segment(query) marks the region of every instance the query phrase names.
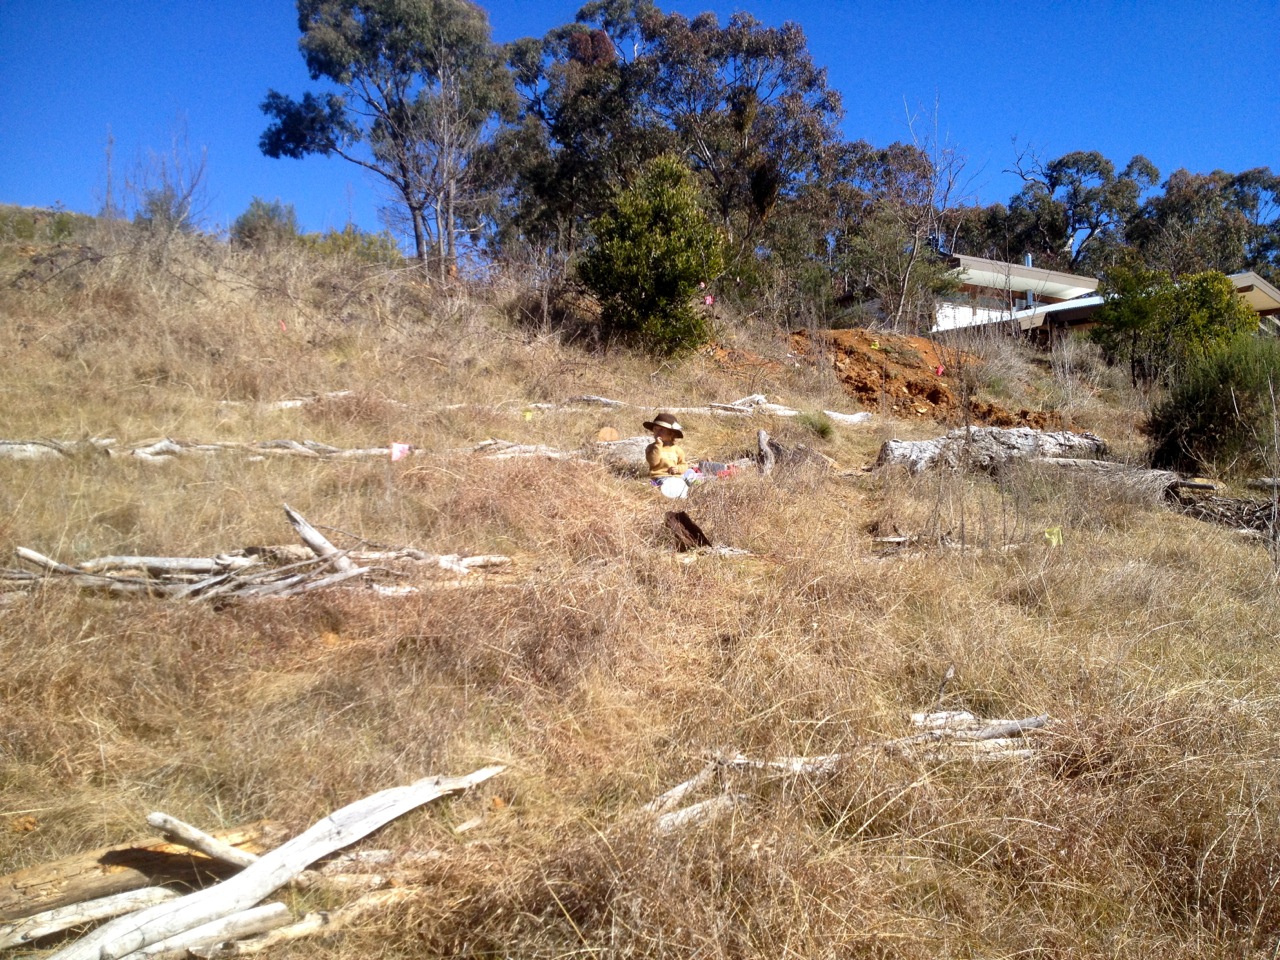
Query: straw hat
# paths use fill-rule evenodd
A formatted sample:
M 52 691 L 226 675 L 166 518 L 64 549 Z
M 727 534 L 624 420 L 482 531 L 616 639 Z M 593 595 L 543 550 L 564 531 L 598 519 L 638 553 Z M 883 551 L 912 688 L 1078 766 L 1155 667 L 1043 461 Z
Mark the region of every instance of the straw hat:
M 648 421 L 643 423 L 644 428 L 651 431 L 658 427 L 662 427 L 672 431 L 675 435 L 677 439 L 683 438 L 683 431 L 681 426 L 672 414 L 663 412 L 656 415 L 653 421 Z

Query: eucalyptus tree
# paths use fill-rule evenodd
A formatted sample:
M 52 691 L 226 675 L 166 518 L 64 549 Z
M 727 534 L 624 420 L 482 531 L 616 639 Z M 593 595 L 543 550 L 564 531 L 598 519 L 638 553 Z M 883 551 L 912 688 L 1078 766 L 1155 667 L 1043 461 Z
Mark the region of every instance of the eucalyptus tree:
M 297 0 L 300 48 L 313 80 L 327 80 L 335 89 L 307 93 L 299 100 L 271 90 L 261 108 L 273 120 L 259 141 L 263 153 L 270 157 L 338 156 L 366 169 L 387 185 L 410 224 L 416 257 L 426 263 L 433 249 L 443 272 L 457 257 L 459 234 L 475 226 L 485 209 L 473 160 L 495 130 L 495 119 L 513 114 L 515 103 L 510 78 L 492 41 L 486 13 L 470 0 Z

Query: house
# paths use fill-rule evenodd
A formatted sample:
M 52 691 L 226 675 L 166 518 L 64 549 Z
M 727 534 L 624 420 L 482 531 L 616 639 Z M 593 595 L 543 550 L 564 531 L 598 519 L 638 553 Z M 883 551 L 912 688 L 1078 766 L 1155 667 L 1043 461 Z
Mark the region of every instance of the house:
M 949 260 L 961 283 L 960 291 L 949 295 L 937 305 L 935 331 L 1013 322 L 1015 316 L 1028 309 L 1071 302 L 1094 293 L 1098 286 L 1098 279 L 1031 266 L 1030 262 L 1019 265 L 967 255 L 952 255 Z
M 1099 281 L 1095 278 L 1034 267 L 1029 262 L 1019 265 L 972 256 L 954 255 L 949 260 L 961 283 L 960 290 L 938 303 L 934 331 L 938 332 L 970 327 L 1007 325 L 1010 332 L 1016 331 L 1042 342 L 1051 342 L 1070 330 L 1089 327 L 1104 300 L 1097 292 Z M 1237 292 L 1259 316 L 1261 331 L 1280 336 L 1280 290 L 1252 270 L 1230 276 Z

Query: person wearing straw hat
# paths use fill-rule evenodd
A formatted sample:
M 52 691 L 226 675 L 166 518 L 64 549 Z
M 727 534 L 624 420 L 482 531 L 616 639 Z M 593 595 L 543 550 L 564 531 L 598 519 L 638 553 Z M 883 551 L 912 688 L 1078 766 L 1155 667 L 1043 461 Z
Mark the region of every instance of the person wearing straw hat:
M 651 421 L 644 422 L 643 426 L 654 434 L 655 440 L 644 450 L 650 478 L 657 479 L 673 476 L 682 476 L 691 468 L 678 441 L 683 438 L 683 430 L 673 414 L 662 412 Z

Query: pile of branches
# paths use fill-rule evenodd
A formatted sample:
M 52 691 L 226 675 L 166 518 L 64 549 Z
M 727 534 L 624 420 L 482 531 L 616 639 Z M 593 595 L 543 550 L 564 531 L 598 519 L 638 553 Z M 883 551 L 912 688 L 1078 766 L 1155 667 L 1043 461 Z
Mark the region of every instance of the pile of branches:
M 1217 496 L 1193 497 L 1179 496 L 1176 501 L 1178 509 L 1183 513 L 1196 519 L 1220 524 L 1257 535 L 1269 540 L 1276 540 L 1280 526 L 1277 522 L 1277 503 L 1272 500 L 1239 499 Z
M 670 834 L 685 827 L 714 820 L 751 799 L 741 790 L 743 776 L 827 777 L 869 752 L 881 751 L 931 762 L 966 760 L 975 762 L 1029 759 L 1035 754 L 1029 734 L 1046 728 L 1050 719 L 1047 714 L 1021 719 L 981 719 L 964 710 L 912 713 L 911 725 L 917 732 L 896 739 L 868 744 L 857 752 L 806 757 L 783 757 L 770 760 L 751 759 L 737 752 L 713 756 L 695 776 L 681 783 L 644 805 L 645 812 L 655 815 L 653 830 L 659 834 Z M 685 802 L 712 784 L 718 785 L 713 797 L 691 803 Z
M 301 834 L 260 857 L 162 813 L 150 814 L 147 824 L 162 831 L 168 843 L 152 838 L 0 877 L 0 947 L 27 946 L 84 924 L 112 920 L 53 954 L 52 960 L 100 960 L 104 958 L 167 960 L 240 956 L 258 952 L 274 944 L 333 930 L 370 911 L 404 900 L 416 892 L 401 876 L 387 876 L 404 858 L 353 855 L 331 860 L 318 870 L 307 869 L 397 818 L 435 799 L 463 792 L 503 772 L 504 766 L 490 766 L 460 777 L 430 777 L 368 796 L 332 813 Z M 286 903 L 263 901 L 284 887 L 317 888 L 337 891 L 361 886 L 367 892 L 338 910 L 312 913 L 296 920 Z M 172 883 L 204 883 L 213 873 L 226 879 L 182 896 Z M 150 856 L 133 858 L 150 869 L 120 869 L 129 851 Z M 361 872 L 361 865 L 377 863 L 383 874 Z M 365 878 L 358 884 L 341 883 L 344 877 Z M 249 829 L 241 834 L 255 838 L 261 833 Z
M 495 555 L 466 557 L 432 554 L 410 548 L 378 551 L 340 550 L 295 510 L 284 504 L 285 516 L 304 543 L 300 546 L 253 547 L 209 557 L 112 556 L 88 560 L 72 567 L 25 547 L 16 548 L 17 556 L 37 569 L 0 569 L 0 585 L 18 589 L 31 588 L 54 580 L 66 582 L 81 589 L 117 595 L 142 595 L 197 602 L 289 597 L 355 580 L 399 576 L 395 571 L 376 565 L 392 561 L 409 561 L 417 565 L 433 567 L 461 577 L 476 569 L 508 564 L 508 557 Z M 380 594 L 397 595 L 414 592 L 414 587 L 369 583 Z

